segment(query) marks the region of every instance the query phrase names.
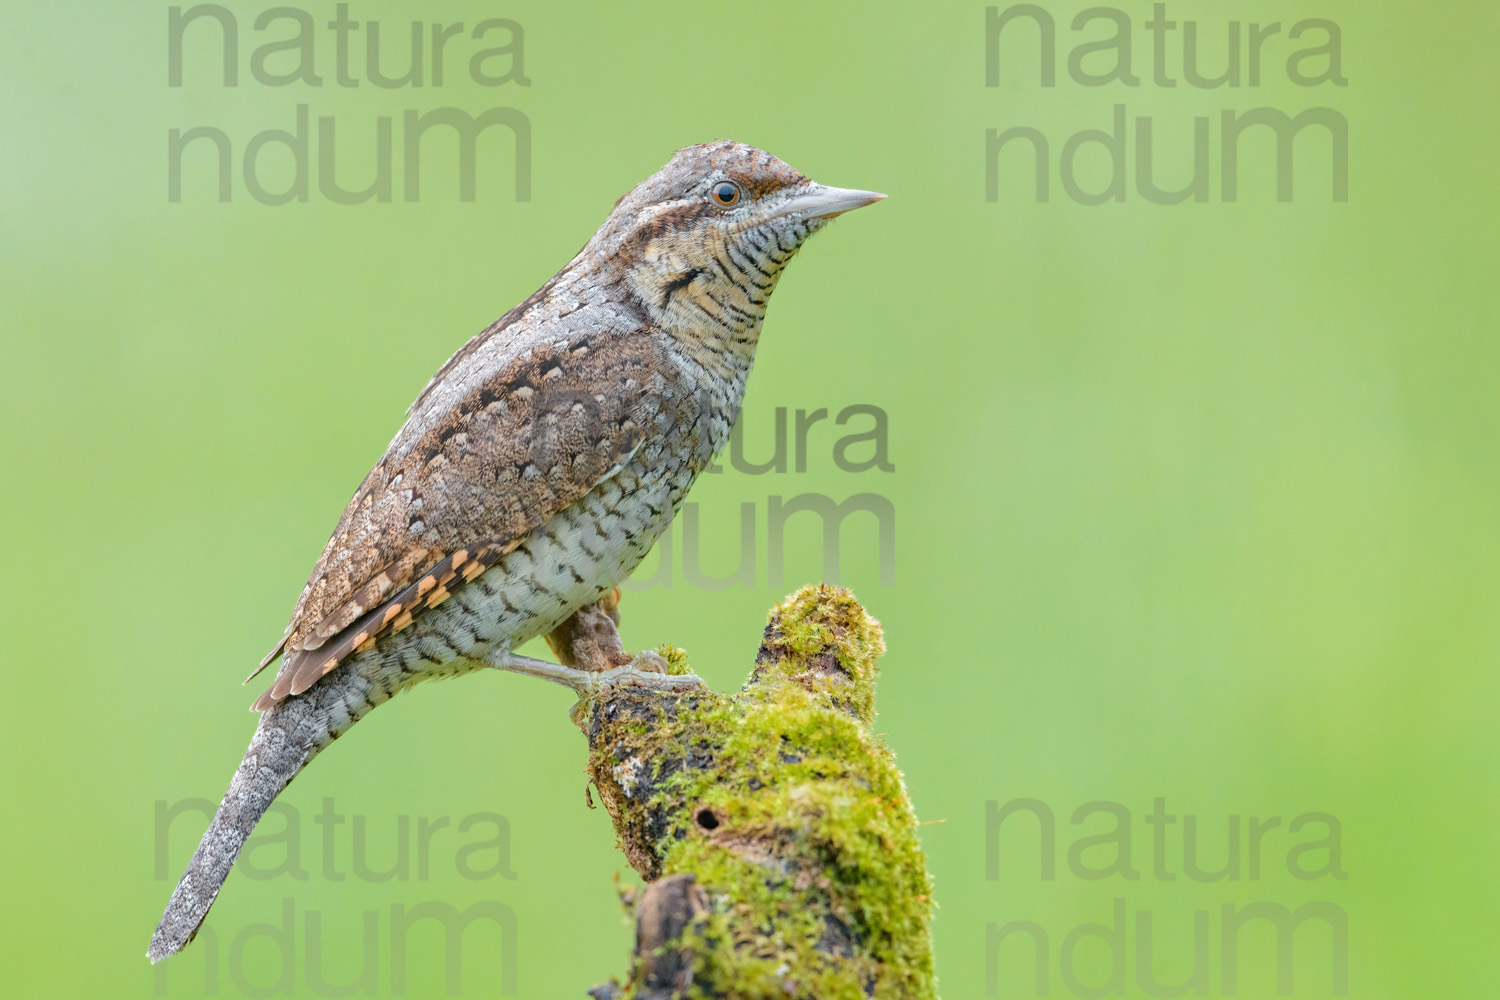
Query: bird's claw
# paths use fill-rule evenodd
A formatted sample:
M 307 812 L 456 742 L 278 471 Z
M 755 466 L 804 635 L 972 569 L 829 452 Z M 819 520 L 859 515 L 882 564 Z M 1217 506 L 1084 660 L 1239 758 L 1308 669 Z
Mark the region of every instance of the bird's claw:
M 509 654 L 491 659 L 490 666 L 549 680 L 570 688 L 581 698 L 595 699 L 614 689 L 628 687 L 665 692 L 686 690 L 703 686 L 702 680 L 694 674 L 671 674 L 666 660 L 653 650 L 645 650 L 624 665 L 603 670 L 585 670 L 524 656 Z
M 616 688 L 635 687 L 659 691 L 681 691 L 703 686 L 702 680 L 694 674 L 671 674 L 666 659 L 653 650 L 644 650 L 625 665 L 602 671 L 586 671 L 587 678 L 586 686 L 578 690 L 580 697 L 597 697 L 601 694 Z

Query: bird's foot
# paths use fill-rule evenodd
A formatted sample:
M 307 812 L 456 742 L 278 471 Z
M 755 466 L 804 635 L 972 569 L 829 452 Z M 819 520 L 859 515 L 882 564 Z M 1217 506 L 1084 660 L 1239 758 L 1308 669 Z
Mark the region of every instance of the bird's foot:
M 602 670 L 586 670 L 510 653 L 491 659 L 491 666 L 552 681 L 570 688 L 581 698 L 595 698 L 617 688 L 632 687 L 664 692 L 683 691 L 703 686 L 702 680 L 694 674 L 671 674 L 666 660 L 654 651 L 648 650 L 642 652 L 625 664 Z
M 545 637 L 547 643 L 560 662 L 556 663 L 508 653 L 492 658 L 493 666 L 547 679 L 571 688 L 582 698 L 596 697 L 609 689 L 628 686 L 661 691 L 687 690 L 702 685 L 701 680 L 692 674 L 672 675 L 665 659 L 653 651 L 645 651 L 633 657 L 625 651 L 617 629 L 620 591 L 617 587 L 598 601 L 581 608 Z
M 633 687 L 656 691 L 683 691 L 704 686 L 702 679 L 693 673 L 672 674 L 667 660 L 654 650 L 644 650 L 625 664 L 602 671 L 586 671 L 587 685 L 577 692 L 582 696 L 595 696 L 618 688 Z

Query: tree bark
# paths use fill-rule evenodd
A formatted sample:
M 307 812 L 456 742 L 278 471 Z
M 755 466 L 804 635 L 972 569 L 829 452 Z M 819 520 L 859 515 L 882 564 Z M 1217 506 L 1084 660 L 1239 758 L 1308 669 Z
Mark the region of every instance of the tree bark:
M 877 658 L 885 651 L 880 626 L 844 588 L 807 586 L 773 609 L 746 685 L 727 697 L 702 688 L 668 693 L 645 686 L 615 687 L 576 705 L 572 715 L 589 742 L 588 773 L 614 823 L 620 849 L 648 885 L 626 898 L 636 924 L 636 944 L 624 984 L 614 981 L 589 991 L 594 998 L 778 998 L 935 998 L 930 936 L 931 885 L 917 836 L 917 820 L 891 751 L 871 733 Z M 586 649 L 601 662 L 618 663 L 600 608 L 571 626 L 576 635 L 554 635 L 552 648 L 564 657 Z M 669 673 L 686 673 L 686 656 L 665 646 L 659 652 Z

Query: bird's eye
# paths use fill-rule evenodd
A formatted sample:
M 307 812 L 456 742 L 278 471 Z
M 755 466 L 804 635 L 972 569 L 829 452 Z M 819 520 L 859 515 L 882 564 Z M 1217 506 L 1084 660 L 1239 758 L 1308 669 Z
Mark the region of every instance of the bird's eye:
M 726 181 L 715 184 L 711 190 L 711 198 L 718 205 L 724 207 L 732 207 L 741 200 L 741 190 L 737 184 Z

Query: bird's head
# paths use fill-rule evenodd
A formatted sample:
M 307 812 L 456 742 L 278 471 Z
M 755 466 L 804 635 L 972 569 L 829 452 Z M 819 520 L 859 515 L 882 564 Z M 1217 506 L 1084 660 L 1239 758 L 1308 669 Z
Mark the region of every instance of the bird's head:
M 721 329 L 735 336 L 757 331 L 768 299 L 783 268 L 808 237 L 841 213 L 879 201 L 886 196 L 868 191 L 837 188 L 815 183 L 784 162 L 758 148 L 727 140 L 680 149 L 664 167 L 621 198 L 590 246 L 620 266 L 628 282 L 659 323 L 670 329 Z

